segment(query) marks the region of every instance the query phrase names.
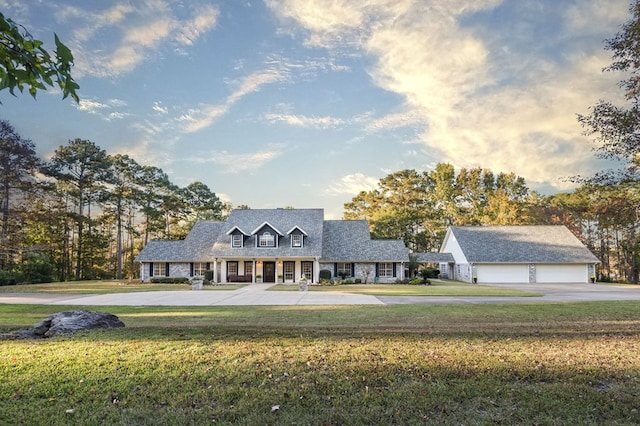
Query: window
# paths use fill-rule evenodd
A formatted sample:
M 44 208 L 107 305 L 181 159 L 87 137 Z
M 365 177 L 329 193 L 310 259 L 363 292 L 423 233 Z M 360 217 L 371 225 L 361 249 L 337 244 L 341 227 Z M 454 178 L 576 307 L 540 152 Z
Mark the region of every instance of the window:
M 153 276 L 166 276 L 167 272 L 167 264 L 163 262 L 154 262 L 153 265 Z
M 293 281 L 295 278 L 295 262 L 291 261 L 286 261 L 284 262 L 283 263 L 283 272 L 284 280 L 288 280 Z
M 232 261 L 234 262 L 227 262 L 227 275 L 238 275 L 238 262 L 236 261 Z
M 381 277 L 393 277 L 393 263 L 380 263 L 378 267 L 378 276 Z
M 305 261 L 303 261 L 301 267 L 302 265 L 302 273 L 308 280 L 312 281 L 313 279 L 313 262 Z
M 236 234 L 232 235 L 232 247 L 237 248 L 242 247 L 243 245 L 243 241 L 242 234 Z
M 275 245 L 275 240 L 274 236 L 267 231 L 266 231 L 260 236 L 259 241 L 259 246 L 262 247 L 274 247 Z
M 350 277 L 352 274 L 352 264 L 350 263 L 338 263 L 337 266 L 337 276 L 341 276 L 343 275 L 346 277 Z
M 292 240 L 292 247 L 302 247 L 302 235 L 300 234 L 295 234 L 291 236 Z
M 194 263 L 193 268 L 193 275 L 196 276 L 203 276 L 205 275 L 206 267 L 206 263 Z
M 247 275 L 252 275 L 253 273 L 253 262 L 244 262 L 244 274 Z

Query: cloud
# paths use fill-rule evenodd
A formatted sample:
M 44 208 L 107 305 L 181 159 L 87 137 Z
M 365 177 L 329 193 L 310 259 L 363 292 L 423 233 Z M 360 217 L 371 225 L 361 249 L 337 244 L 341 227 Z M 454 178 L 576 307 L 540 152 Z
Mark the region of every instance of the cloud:
M 163 106 L 162 106 L 160 102 L 154 102 L 152 109 L 157 112 L 158 112 L 162 114 L 167 114 L 168 112 L 168 108 Z
M 320 129 L 335 128 L 345 124 L 345 120 L 338 118 L 330 117 L 326 116 L 322 117 L 308 117 L 304 115 L 282 114 L 270 113 L 265 115 L 266 119 L 271 122 L 283 122 L 291 126 L 301 127 L 322 128 Z
M 95 113 L 100 110 L 110 108 L 109 105 L 96 101 L 88 99 L 81 99 L 77 107 L 78 110 L 83 111 L 90 113 Z
M 550 2 L 534 6 L 523 2 L 444 0 L 365 0 L 358 2 L 343 0 L 312 0 L 305 2 L 286 0 L 266 2 L 292 34 L 303 34 L 306 44 L 340 53 L 347 46 L 370 57 L 372 61 L 368 74 L 379 88 L 401 95 L 403 99 L 402 112 L 390 114 L 369 123 L 365 129 L 370 132 L 409 126 L 420 128 L 419 139 L 427 149 L 459 167 L 483 166 L 498 171 L 513 171 L 531 181 L 561 185 L 558 179 L 595 166 L 589 143 L 575 119 L 575 113 L 583 112 L 615 84 L 612 76 L 603 76 L 601 70 L 611 59 L 602 51 L 601 32 L 627 20 L 627 0 L 586 0 L 575 5 Z M 497 23 L 490 20 L 490 12 L 475 16 L 485 20 L 479 27 L 468 26 L 469 16 L 480 11 L 489 12 L 502 7 L 509 8 L 513 19 Z M 550 8 L 561 13 L 553 24 L 549 18 Z M 555 31 L 557 36 L 541 38 L 535 36 Z M 527 28 L 532 34 L 520 34 L 512 30 Z
M 282 154 L 280 146 L 275 145 L 263 150 L 249 153 L 231 153 L 225 150 L 221 151 L 214 151 L 206 155 L 191 159 L 190 161 L 203 164 L 211 162 L 217 165 L 223 173 L 238 173 L 250 170 L 255 170 L 270 162 L 278 157 Z
M 358 194 L 362 191 L 370 191 L 378 188 L 379 178 L 370 177 L 358 172 L 356 173 L 343 176 L 340 180 L 329 185 L 324 192 L 328 195 L 347 195 L 354 196 Z
M 185 15 L 185 9 L 174 10 L 177 6 L 162 0 L 148 0 L 144 2 L 128 3 L 119 3 L 100 10 L 90 10 L 75 6 L 61 6 L 54 14 L 59 23 L 74 26 L 73 39 L 69 44 L 74 54 L 76 66 L 75 72 L 76 77 L 86 74 L 102 78 L 109 78 L 131 72 L 146 60 L 153 57 L 163 50 L 184 54 L 184 48 L 179 46 L 192 46 L 205 34 L 213 29 L 217 23 L 218 9 L 209 5 L 195 6 L 187 10 L 185 18 L 176 18 Z M 88 45 L 100 46 L 89 51 Z
M 130 116 L 129 113 L 117 111 L 113 111 L 114 108 L 119 107 L 123 107 L 127 105 L 127 102 L 117 99 L 110 99 L 105 103 L 94 100 L 81 98 L 79 104 L 76 106 L 78 110 L 92 114 L 100 115 L 105 120 L 110 121 L 116 119 L 121 119 Z
M 275 69 L 266 69 L 251 74 L 238 81 L 232 83 L 236 88 L 222 103 L 214 105 L 204 105 L 200 108 L 196 110 L 192 110 L 186 115 L 180 116 L 180 121 L 184 122 L 184 130 L 189 133 L 196 132 L 208 127 L 212 124 L 221 116 L 227 113 L 228 109 L 245 96 L 260 90 L 262 86 L 276 82 L 283 81 L 286 77 L 286 71 Z

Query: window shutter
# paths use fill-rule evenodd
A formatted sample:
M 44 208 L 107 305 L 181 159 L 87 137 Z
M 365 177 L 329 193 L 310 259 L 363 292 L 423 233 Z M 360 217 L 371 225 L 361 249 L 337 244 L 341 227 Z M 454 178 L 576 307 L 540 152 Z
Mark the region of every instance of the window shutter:
M 379 275 L 379 265 L 380 264 L 376 263 L 375 268 L 375 277 L 378 277 Z
M 149 271 L 149 276 L 153 277 L 154 266 L 153 262 L 150 262 L 149 265 L 150 266 Z
M 165 276 L 169 277 L 170 275 L 170 265 L 168 261 L 165 265 Z
M 355 277 L 355 263 L 351 263 L 351 277 Z
M 193 277 L 194 275 L 194 264 L 192 261 L 190 264 L 190 277 Z
M 211 270 L 211 263 L 209 262 L 207 262 L 205 268 L 207 270 Z
M 333 276 L 336 277 L 338 276 L 338 271 L 337 273 L 338 268 L 337 263 L 334 263 L 334 272 Z
M 398 276 L 395 274 L 397 274 L 396 269 L 396 264 L 395 262 L 391 265 L 393 265 L 393 277 L 394 277 Z

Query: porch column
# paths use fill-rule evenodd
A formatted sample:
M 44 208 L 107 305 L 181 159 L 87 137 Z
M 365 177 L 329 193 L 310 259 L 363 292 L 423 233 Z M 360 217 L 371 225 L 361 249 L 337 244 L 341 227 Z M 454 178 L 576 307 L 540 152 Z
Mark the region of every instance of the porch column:
M 217 258 L 214 258 L 213 263 L 213 275 L 212 280 L 213 284 L 217 284 Z
M 226 271 L 227 269 L 226 261 L 227 262 L 224 258 L 221 262 L 221 283 L 227 283 Z
M 255 284 L 256 282 L 256 276 L 257 272 L 256 265 L 256 261 L 254 258 L 252 261 L 252 284 Z
M 314 259 L 314 263 L 313 274 L 312 283 L 319 283 L 319 273 L 320 267 L 319 258 L 317 257 L 315 258 Z

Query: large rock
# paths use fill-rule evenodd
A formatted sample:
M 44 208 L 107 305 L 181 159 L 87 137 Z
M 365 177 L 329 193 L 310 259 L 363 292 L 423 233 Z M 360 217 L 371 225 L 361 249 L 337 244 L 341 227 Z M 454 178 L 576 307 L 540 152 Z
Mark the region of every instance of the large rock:
M 82 330 L 102 328 L 117 328 L 126 326 L 117 316 L 109 313 L 79 310 L 55 313 L 36 324 L 30 329 L 14 331 L 3 336 L 6 338 L 21 339 L 36 338 L 48 338 L 58 334 L 70 334 Z

